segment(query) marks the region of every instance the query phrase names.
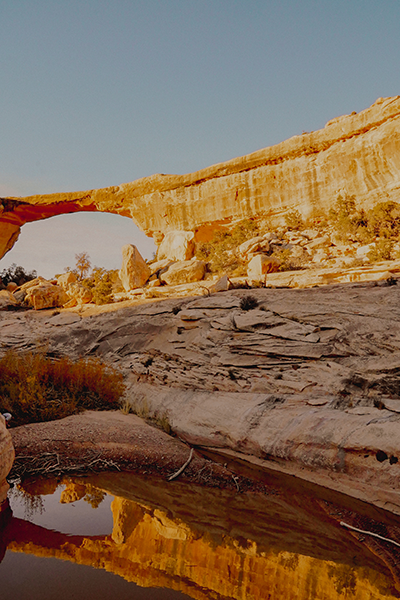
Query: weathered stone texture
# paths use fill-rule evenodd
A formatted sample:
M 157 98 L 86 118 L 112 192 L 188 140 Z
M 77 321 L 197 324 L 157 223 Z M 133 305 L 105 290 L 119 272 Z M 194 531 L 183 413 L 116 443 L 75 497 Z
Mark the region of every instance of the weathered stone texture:
M 122 247 L 122 266 L 119 275 L 123 286 L 126 292 L 127 291 L 141 287 L 151 275 L 151 270 L 144 260 L 135 246 L 130 244 L 128 244 Z
M 296 209 L 305 217 L 327 211 L 340 193 L 354 195 L 361 206 L 368 208 L 380 201 L 398 200 L 400 187 L 400 96 L 391 98 L 379 99 L 369 108 L 359 113 L 332 119 L 322 130 L 295 136 L 277 145 L 185 175 L 155 175 L 117 186 L 90 191 L 3 199 L 3 210 L 1 215 L 0 256 L 12 247 L 18 235 L 20 226 L 27 222 L 69 212 L 97 210 L 128 216 L 147 234 L 160 238 L 160 234 L 175 230 L 195 231 L 200 235 L 202 228 L 237 221 L 247 217 L 267 218 L 271 222 L 279 222 L 289 210 Z
M 0 415 L 0 512 L 1 510 L 1 505 L 5 500 L 8 488 L 9 487 L 6 481 L 6 477 L 10 471 L 14 460 L 14 450 L 10 434 L 6 427 L 4 416 Z

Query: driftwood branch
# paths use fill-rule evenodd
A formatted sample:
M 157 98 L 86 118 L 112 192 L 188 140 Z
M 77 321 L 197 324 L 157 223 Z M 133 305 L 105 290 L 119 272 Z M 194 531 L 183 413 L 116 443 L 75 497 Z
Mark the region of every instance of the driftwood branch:
M 167 480 L 170 481 L 174 480 L 176 478 L 184 471 L 191 461 L 193 456 L 193 452 L 194 452 L 193 448 L 191 448 L 190 454 L 188 459 L 180 469 L 175 473 L 169 477 L 168 478 Z
M 367 535 L 372 536 L 386 542 L 388 542 L 397 546 L 400 547 L 400 543 L 397 542 L 393 540 L 382 536 L 373 532 L 368 531 L 357 528 L 345 523 L 346 522 L 340 521 L 340 525 L 356 532 Z

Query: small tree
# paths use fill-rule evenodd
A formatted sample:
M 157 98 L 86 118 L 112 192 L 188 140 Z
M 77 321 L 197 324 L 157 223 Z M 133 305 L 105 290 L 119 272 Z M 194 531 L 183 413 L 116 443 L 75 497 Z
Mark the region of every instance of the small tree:
M 27 282 L 32 280 L 38 276 L 36 271 L 27 272 L 24 268 L 13 263 L 9 268 L 3 270 L 0 274 L 0 282 L 3 286 L 7 286 L 9 282 L 13 282 L 20 286 Z
M 87 277 L 91 268 L 91 263 L 90 258 L 87 252 L 83 252 L 75 254 L 76 266 L 76 270 L 78 275 L 78 279 L 81 281 Z

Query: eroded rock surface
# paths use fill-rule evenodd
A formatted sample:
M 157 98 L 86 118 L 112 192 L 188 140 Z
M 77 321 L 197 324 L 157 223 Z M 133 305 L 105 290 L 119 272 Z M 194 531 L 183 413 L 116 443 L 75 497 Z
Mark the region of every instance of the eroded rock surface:
M 10 471 L 14 460 L 14 450 L 10 433 L 6 428 L 6 423 L 4 418 L 0 413 L 0 513 L 2 510 L 9 487 L 6 478 Z
M 100 314 L 69 321 L 63 326 L 58 317 L 49 318 L 45 313 L 1 314 L 0 341 L 2 348 L 33 349 L 45 340 L 52 355 L 99 356 L 123 369 L 128 387 L 128 398 L 134 410 L 145 411 L 154 418 L 167 419 L 175 432 L 192 444 L 209 448 L 221 455 L 238 457 L 261 468 L 273 468 L 313 481 L 400 512 L 400 447 L 398 433 L 400 429 L 400 288 L 396 285 L 379 286 L 372 282 L 296 290 L 286 289 L 233 290 L 204 297 L 153 301 Z
M 355 196 L 360 207 L 369 208 L 381 201 L 398 200 L 400 185 L 400 96 L 378 100 L 369 108 L 357 114 L 346 115 L 329 121 L 323 130 L 295 136 L 277 145 L 185 175 L 155 175 L 117 186 L 96 190 L 2 199 L 0 207 L 0 257 L 12 247 L 18 237 L 21 226 L 28 222 L 50 217 L 54 215 L 79 211 L 104 211 L 129 217 L 147 234 L 159 241 L 166 232 L 178 230 L 195 232 L 198 239 L 203 239 L 218 226 L 250 217 L 265 219 L 270 223 L 280 222 L 288 211 L 296 209 L 305 217 L 329 211 L 339 193 Z

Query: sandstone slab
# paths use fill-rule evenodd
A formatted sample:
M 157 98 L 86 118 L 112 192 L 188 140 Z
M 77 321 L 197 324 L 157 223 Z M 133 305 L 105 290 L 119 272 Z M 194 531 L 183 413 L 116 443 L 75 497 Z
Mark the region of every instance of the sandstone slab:
M 270 273 L 273 273 L 278 271 L 281 263 L 280 260 L 274 257 L 261 254 L 257 254 L 249 262 L 247 270 L 247 274 L 250 280 L 255 281 L 263 281 L 266 275 Z
M 6 478 L 10 471 L 14 460 L 14 449 L 9 431 L 6 427 L 6 423 L 4 418 L 0 413 L 0 510 L 1 512 L 2 505 L 6 498 L 7 492 L 9 487 Z
M 204 278 L 205 272 L 205 262 L 193 259 L 192 260 L 173 263 L 165 272 L 160 273 L 160 280 L 169 285 L 176 285 L 200 281 Z
M 140 287 L 147 281 L 151 274 L 151 270 L 140 254 L 136 246 L 129 244 L 122 247 L 122 266 L 119 275 L 125 291 L 129 291 Z
M 168 231 L 165 235 L 158 249 L 157 256 L 158 261 L 167 259 L 171 261 L 186 261 L 193 258 L 195 245 L 194 242 L 194 233 L 190 231 Z
M 34 310 L 39 310 L 47 308 L 60 307 L 64 305 L 70 299 L 62 287 L 55 285 L 49 284 L 47 285 L 40 285 L 29 287 L 25 298 L 25 302 L 33 306 Z

